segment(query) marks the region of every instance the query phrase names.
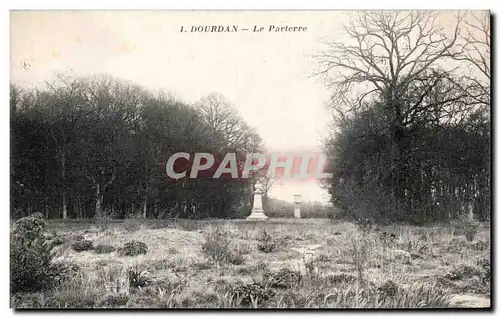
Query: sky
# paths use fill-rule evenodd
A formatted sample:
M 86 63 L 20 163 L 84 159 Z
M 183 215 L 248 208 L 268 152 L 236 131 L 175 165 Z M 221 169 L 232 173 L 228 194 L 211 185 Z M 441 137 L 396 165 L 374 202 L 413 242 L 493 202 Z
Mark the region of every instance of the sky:
M 213 92 L 222 94 L 233 104 L 245 121 L 257 130 L 269 151 L 319 151 L 322 137 L 327 135 L 327 126 L 331 119 L 325 106 L 329 93 L 323 82 L 311 76 L 317 67 L 312 55 L 324 49 L 319 40 L 340 37 L 341 23 L 346 13 L 338 11 L 259 11 L 255 12 L 235 11 L 208 12 L 203 11 L 25 11 L 11 13 L 11 82 L 21 85 L 39 85 L 57 73 L 82 75 L 107 74 L 133 82 L 149 89 L 170 92 L 185 102 L 192 103 Z M 301 194 L 304 201 L 328 201 L 328 194 L 314 181 L 285 181 L 271 188 L 269 195 L 291 202 L 294 194 Z M 190 32 L 191 26 L 207 26 L 233 25 L 250 30 L 230 33 L 181 32 L 181 27 Z M 306 32 L 268 32 L 270 25 L 308 27 Z M 255 26 L 264 28 L 265 32 L 252 32 Z

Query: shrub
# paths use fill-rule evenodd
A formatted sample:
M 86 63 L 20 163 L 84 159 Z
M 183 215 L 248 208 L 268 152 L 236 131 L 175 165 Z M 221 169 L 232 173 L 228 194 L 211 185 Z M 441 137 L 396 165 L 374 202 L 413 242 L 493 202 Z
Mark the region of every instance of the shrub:
M 476 276 L 480 277 L 482 273 L 481 272 L 480 270 L 472 266 L 464 265 L 459 267 L 458 267 L 449 272 L 444 275 L 444 278 L 451 280 L 460 280 L 473 277 Z
M 244 259 L 241 252 L 231 250 L 229 237 L 227 233 L 219 229 L 209 231 L 205 232 L 205 242 L 202 246 L 202 251 L 215 262 L 218 264 L 223 263 L 230 263 L 235 265 L 239 265 L 243 263 Z
M 69 262 L 62 261 L 51 264 L 49 270 L 49 276 L 53 285 L 58 285 L 63 282 L 68 281 L 74 278 L 80 271 L 80 267 L 76 264 Z
M 238 284 L 232 288 L 232 292 L 234 296 L 233 301 L 236 301 L 237 305 L 247 306 L 252 304 L 257 303 L 268 300 L 274 296 L 274 292 L 270 289 L 266 288 L 260 284 L 256 283 L 251 284 Z
M 483 272 L 481 278 L 484 282 L 489 282 L 491 279 L 491 268 L 490 259 L 487 258 L 483 258 L 477 261 L 477 265 L 481 268 L 482 272 Z
M 79 252 L 91 250 L 93 249 L 93 242 L 89 240 L 83 239 L 85 240 L 80 240 L 75 242 L 72 244 L 72 248 L 77 252 Z
M 477 241 L 472 245 L 473 249 L 483 251 L 481 250 L 485 250 L 489 249 L 490 244 L 486 242 L 482 241 Z
M 271 236 L 264 230 L 259 234 L 258 240 L 259 242 L 257 246 L 258 250 L 265 253 L 269 253 L 275 251 L 277 248 L 277 242 L 273 240 Z
M 122 256 L 134 256 L 147 253 L 148 249 L 147 245 L 143 242 L 137 241 L 133 241 L 126 243 L 123 247 L 118 250 L 119 255 Z
M 259 242 L 257 246 L 258 250 L 265 253 L 269 253 L 274 251 L 275 249 L 276 251 L 276 244 L 275 244 L 272 242 Z
M 10 243 L 10 283 L 11 293 L 22 291 L 34 291 L 43 289 L 49 286 L 50 282 L 50 266 L 52 257 L 50 251 L 51 247 L 44 235 L 45 227 L 45 222 L 41 213 L 36 213 L 16 221 L 11 228 L 10 234 L 11 238 Z
M 391 280 L 388 280 L 378 288 L 382 295 L 385 296 L 391 296 L 391 297 L 396 295 L 399 289 L 397 284 Z
M 282 268 L 276 272 L 268 272 L 264 273 L 264 280 L 266 284 L 269 288 L 280 288 L 287 289 L 295 286 L 299 284 L 302 278 L 300 272 L 291 270 L 287 268 Z
M 54 236 L 50 239 L 49 244 L 51 249 L 57 246 L 63 245 L 65 243 L 65 239 L 59 236 Z
M 99 244 L 94 248 L 94 252 L 98 254 L 105 254 L 110 253 L 116 250 L 117 249 L 113 246 L 104 244 Z
M 337 274 L 329 275 L 325 278 L 326 282 L 334 284 L 350 283 L 354 283 L 356 282 L 358 277 L 356 275 L 348 273 L 339 273 Z
M 137 267 L 133 267 L 128 269 L 127 274 L 129 285 L 130 287 L 135 288 L 144 287 L 150 284 L 152 281 L 148 272 L 144 270 L 141 270 Z

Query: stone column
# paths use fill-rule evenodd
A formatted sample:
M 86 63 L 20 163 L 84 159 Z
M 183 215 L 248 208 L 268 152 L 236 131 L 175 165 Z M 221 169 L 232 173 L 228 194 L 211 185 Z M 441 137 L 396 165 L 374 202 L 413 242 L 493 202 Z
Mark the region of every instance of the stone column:
M 260 188 L 256 186 L 256 189 L 253 194 L 254 195 L 253 206 L 251 212 L 251 214 L 245 219 L 250 220 L 267 220 L 268 218 L 264 213 L 262 197 L 262 192 Z
M 294 213 L 294 217 L 299 219 L 301 218 L 300 207 L 301 200 L 301 196 L 300 194 L 296 194 L 295 196 L 294 194 L 294 206 L 295 204 Z

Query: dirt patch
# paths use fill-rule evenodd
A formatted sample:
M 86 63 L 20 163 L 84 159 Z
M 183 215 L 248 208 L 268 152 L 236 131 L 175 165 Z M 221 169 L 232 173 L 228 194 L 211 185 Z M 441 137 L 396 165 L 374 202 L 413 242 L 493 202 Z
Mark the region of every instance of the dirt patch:
M 451 303 L 452 307 L 476 308 L 489 308 L 490 306 L 490 299 L 478 296 L 468 295 L 456 295 L 452 298 Z

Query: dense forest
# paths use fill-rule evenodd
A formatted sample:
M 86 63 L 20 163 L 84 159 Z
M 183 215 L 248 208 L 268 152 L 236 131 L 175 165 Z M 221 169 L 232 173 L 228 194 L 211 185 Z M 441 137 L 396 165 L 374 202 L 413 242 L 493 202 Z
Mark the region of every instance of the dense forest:
M 451 27 L 443 28 L 442 15 L 436 13 L 410 12 L 361 12 L 352 15 L 344 30 L 351 42 L 327 42 L 325 51 L 316 56 L 320 67 L 317 75 L 322 77 L 333 92 L 329 106 L 334 117 L 331 133 L 324 141 L 324 148 L 333 162 L 334 178 L 325 185 L 330 191 L 333 203 L 340 208 L 344 216 L 359 220 L 364 219 L 381 222 L 408 221 L 419 223 L 461 218 L 475 219 L 483 221 L 490 219 L 491 183 L 490 54 L 490 13 L 457 13 Z
M 46 83 L 45 87 L 28 89 L 10 85 L 11 129 L 11 216 L 20 217 L 39 211 L 49 218 L 81 218 L 106 217 L 121 218 L 133 216 L 152 218 L 181 217 L 241 217 L 250 212 L 253 180 L 167 179 L 165 168 L 168 157 L 177 152 L 208 152 L 213 154 L 231 152 L 256 152 L 262 149 L 262 141 L 258 134 L 242 120 L 236 111 L 221 95 L 211 94 L 194 105 L 189 105 L 163 93 L 154 94 L 136 85 L 107 76 L 81 77 L 58 76 L 57 80 Z

